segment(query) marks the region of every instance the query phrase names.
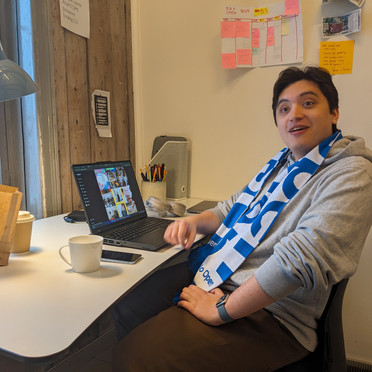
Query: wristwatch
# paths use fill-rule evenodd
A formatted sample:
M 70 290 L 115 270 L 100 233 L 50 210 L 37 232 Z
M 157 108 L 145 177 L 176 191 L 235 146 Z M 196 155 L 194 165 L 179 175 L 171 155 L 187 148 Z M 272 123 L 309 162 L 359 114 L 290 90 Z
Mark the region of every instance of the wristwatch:
M 227 312 L 225 308 L 225 305 L 229 296 L 229 294 L 225 294 L 217 301 L 216 306 L 220 317 L 225 323 L 234 321 L 236 319 L 231 318 Z

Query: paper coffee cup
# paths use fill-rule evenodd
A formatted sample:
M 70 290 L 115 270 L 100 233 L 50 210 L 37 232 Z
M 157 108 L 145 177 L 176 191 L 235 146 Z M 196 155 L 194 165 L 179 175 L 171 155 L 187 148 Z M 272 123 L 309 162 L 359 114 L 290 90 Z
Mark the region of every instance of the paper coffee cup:
M 11 249 L 11 253 L 23 253 L 29 251 L 30 247 L 31 234 L 33 222 L 36 218 L 27 211 L 19 211 L 13 240 Z

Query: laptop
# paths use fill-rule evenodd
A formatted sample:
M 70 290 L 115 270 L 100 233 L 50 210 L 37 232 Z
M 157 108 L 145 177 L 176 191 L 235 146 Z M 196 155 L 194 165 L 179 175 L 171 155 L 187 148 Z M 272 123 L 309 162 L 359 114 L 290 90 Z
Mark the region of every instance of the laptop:
M 106 162 L 83 164 L 75 164 L 71 165 L 72 170 L 84 209 L 91 234 L 103 236 L 105 244 L 117 246 L 122 246 L 154 251 L 167 245 L 163 238 L 166 227 L 173 221 L 149 216 L 148 217 L 131 162 L 127 160 L 125 161 Z

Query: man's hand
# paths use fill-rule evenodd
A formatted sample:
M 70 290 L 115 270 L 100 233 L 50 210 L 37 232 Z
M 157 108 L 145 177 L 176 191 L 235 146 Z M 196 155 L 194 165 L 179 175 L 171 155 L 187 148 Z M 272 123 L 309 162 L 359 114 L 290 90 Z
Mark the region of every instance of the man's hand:
M 189 218 L 185 218 L 185 219 L 173 222 L 167 228 L 164 235 L 164 240 L 169 243 L 173 245 L 177 245 L 178 244 L 182 245 L 186 249 L 190 249 L 195 239 L 197 228 L 196 222 Z
M 210 211 L 205 211 L 200 214 L 189 216 L 176 221 L 170 224 L 166 230 L 164 236 L 164 240 L 170 244 L 175 245 L 181 244 L 185 249 L 189 249 L 194 242 L 197 232 L 206 235 L 212 233 L 216 231 L 220 224 L 218 217 Z
M 214 326 L 220 325 L 224 323 L 219 316 L 218 311 L 216 305 L 217 301 L 224 295 L 223 291 L 218 288 L 208 292 L 194 285 L 190 285 L 189 287 L 185 287 L 182 291 L 180 296 L 180 300 L 177 305 L 187 310 L 197 318 L 207 324 Z
M 253 274 L 249 279 L 238 288 L 231 293 L 225 306 L 227 313 L 234 319 L 239 319 L 249 315 L 275 302 L 275 299 L 271 298 L 259 285 Z M 221 298 L 224 293 L 221 289 L 217 288 L 208 292 L 194 285 L 190 285 L 189 287 L 185 287 L 181 293 L 178 305 L 186 309 L 197 318 L 207 324 L 215 326 L 220 325 L 224 323 L 219 316 L 216 305 L 217 301 Z

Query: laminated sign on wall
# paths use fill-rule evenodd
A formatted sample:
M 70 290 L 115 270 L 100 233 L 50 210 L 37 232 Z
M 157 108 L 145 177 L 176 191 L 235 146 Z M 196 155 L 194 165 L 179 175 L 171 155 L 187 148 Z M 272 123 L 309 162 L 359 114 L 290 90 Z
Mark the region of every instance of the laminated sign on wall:
M 95 90 L 92 94 L 91 100 L 91 104 L 94 122 L 97 130 L 100 137 L 112 137 L 111 128 L 110 103 L 110 92 L 99 90 Z
M 222 67 L 226 69 L 231 69 L 239 67 L 255 67 L 286 64 L 299 63 L 303 62 L 303 38 L 301 10 L 299 0 L 287 0 L 260 7 L 225 6 L 223 12 L 223 19 L 221 23 L 222 63 Z

